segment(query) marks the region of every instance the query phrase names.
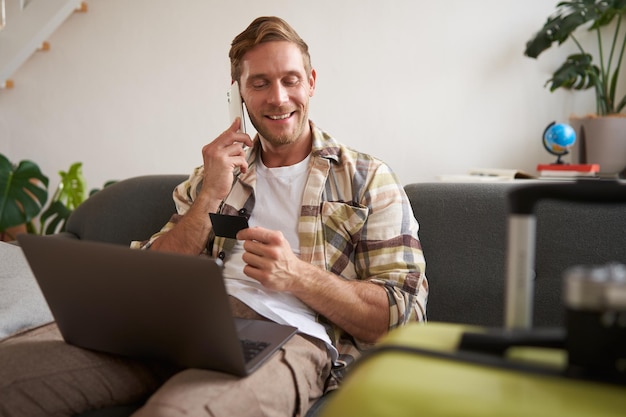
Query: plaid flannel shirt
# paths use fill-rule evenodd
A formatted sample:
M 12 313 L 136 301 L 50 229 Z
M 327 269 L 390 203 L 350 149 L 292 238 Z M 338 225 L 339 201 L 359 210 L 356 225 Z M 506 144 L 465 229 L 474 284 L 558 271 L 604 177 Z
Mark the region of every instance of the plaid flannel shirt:
M 418 226 L 407 197 L 395 174 L 380 160 L 347 148 L 311 123 L 313 138 L 309 176 L 303 196 L 298 232 L 300 241 L 300 258 L 345 279 L 370 281 L 381 286 L 387 291 L 389 303 L 389 330 L 409 322 L 425 320 L 428 286 L 425 274 L 425 262 L 418 237 Z M 256 180 L 255 163 L 259 153 L 259 138 L 247 152 L 248 170 L 244 175 L 237 171 L 231 192 L 222 203 L 220 213 L 249 216 L 255 205 L 254 189 Z M 173 194 L 178 213 L 174 215 L 161 231 L 152 236 L 148 242 L 134 243 L 133 247 L 149 247 L 152 241 L 172 228 L 191 206 L 202 184 L 203 167 L 195 168 L 191 176 L 175 189 Z M 349 364 L 371 345 L 357 340 L 318 314 L 318 321 L 324 325 L 342 360 Z M 212 232 L 208 240 L 206 253 L 228 263 L 229 251 L 236 241 L 214 236 Z

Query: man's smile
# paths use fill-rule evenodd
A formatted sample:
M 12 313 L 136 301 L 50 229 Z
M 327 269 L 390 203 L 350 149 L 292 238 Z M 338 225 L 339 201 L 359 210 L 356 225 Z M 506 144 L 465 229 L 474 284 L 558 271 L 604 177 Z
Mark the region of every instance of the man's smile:
M 267 115 L 266 117 L 270 118 L 272 120 L 283 120 L 288 118 L 295 112 L 290 112 L 292 113 L 287 113 L 279 115 Z

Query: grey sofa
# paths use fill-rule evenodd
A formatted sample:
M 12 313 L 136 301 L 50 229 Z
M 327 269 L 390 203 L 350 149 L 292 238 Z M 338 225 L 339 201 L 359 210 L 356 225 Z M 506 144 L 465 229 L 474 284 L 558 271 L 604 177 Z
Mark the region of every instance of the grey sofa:
M 405 187 L 415 215 L 420 224 L 420 238 L 426 258 L 430 290 L 428 309 L 428 320 L 502 327 L 508 210 L 507 194 L 511 189 L 528 183 L 518 181 L 486 183 L 413 183 Z M 553 326 L 562 324 L 561 300 L 561 273 L 569 266 L 579 264 L 601 264 L 609 262 L 626 262 L 626 205 L 611 205 L 564 203 L 548 200 L 538 203 L 537 212 L 535 318 L 535 326 Z M 145 239 L 160 228 L 175 210 L 172 198 L 173 187 L 185 179 L 186 175 L 159 175 L 130 178 L 112 185 L 96 193 L 74 211 L 67 224 L 65 235 L 75 238 L 128 245 L 131 240 Z M 118 407 L 86 413 L 81 416 L 126 416 L 132 408 Z M 314 407 L 309 416 L 318 412 Z
M 428 320 L 495 326 L 502 326 L 508 211 L 507 194 L 511 189 L 529 184 L 528 179 L 513 182 L 465 183 L 425 182 L 406 185 L 405 189 L 420 225 L 419 235 L 427 261 L 427 275 L 431 286 L 428 307 Z M 626 262 L 626 204 L 609 205 L 570 203 L 548 200 L 538 203 L 536 210 L 537 226 L 535 280 L 535 312 L 534 323 L 538 326 L 551 326 L 560 324 L 562 319 L 560 296 L 561 274 L 567 267 L 578 264 L 602 264 L 610 262 Z M 130 241 L 145 239 L 161 228 L 175 210 L 172 195 L 173 188 L 185 179 L 186 175 L 155 175 L 131 178 L 121 181 L 96 193 L 75 210 L 67 223 L 65 235 L 80 239 L 128 245 Z
M 529 185 L 528 179 L 514 182 L 475 183 L 418 183 L 405 186 L 416 217 L 420 223 L 420 237 L 427 262 L 426 271 L 431 285 L 428 306 L 428 317 L 430 321 L 454 322 L 487 326 L 503 326 L 507 228 L 509 209 L 507 195 L 513 188 Z M 612 262 L 626 263 L 626 204 L 573 203 L 547 199 L 539 202 L 535 209 L 537 228 L 536 243 L 534 309 L 533 325 L 537 327 L 563 325 L 563 317 L 561 297 L 562 272 L 572 265 L 600 265 Z

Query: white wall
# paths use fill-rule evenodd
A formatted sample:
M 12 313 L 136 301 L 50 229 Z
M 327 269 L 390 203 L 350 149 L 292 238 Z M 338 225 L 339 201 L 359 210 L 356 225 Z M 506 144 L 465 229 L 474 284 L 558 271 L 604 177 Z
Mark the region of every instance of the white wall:
M 432 180 L 439 174 L 462 174 L 475 167 L 515 168 L 534 173 L 535 164 L 555 159 L 543 150 L 540 139 L 545 126 L 553 120 L 566 121 L 569 114 L 593 112 L 593 93 L 550 93 L 543 85 L 568 51 L 552 49 L 537 61 L 523 56 L 525 43 L 553 10 L 557 0 L 453 0 L 442 2 L 419 0 L 319 0 L 312 2 L 289 0 L 258 1 L 238 0 L 88 0 L 89 13 L 72 15 L 50 39 L 51 51 L 34 54 L 14 75 L 15 89 L 0 91 L 0 150 L 14 162 L 27 158 L 38 162 L 55 187 L 59 170 L 66 170 L 72 162 L 82 161 L 89 187 L 100 187 L 105 180 L 155 173 L 188 173 L 201 162 L 200 148 L 229 125 L 225 93 L 230 81 L 227 55 L 231 39 L 259 15 L 279 15 L 291 23 L 309 44 L 318 76 L 318 87 L 311 105 L 311 118 L 320 126 L 346 144 L 380 157 L 393 167 L 403 183 Z

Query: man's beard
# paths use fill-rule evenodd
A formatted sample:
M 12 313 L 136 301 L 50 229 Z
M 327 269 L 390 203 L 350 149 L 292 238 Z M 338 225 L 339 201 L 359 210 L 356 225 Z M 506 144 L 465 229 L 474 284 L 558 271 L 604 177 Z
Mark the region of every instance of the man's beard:
M 264 124 L 257 119 L 253 114 L 248 114 L 253 125 L 261 137 L 263 138 L 271 144 L 275 146 L 287 145 L 295 142 L 300 138 L 308 127 L 308 121 L 306 116 L 306 112 L 296 112 L 290 117 L 298 117 L 297 123 L 294 131 L 284 131 L 278 134 L 275 133 L 271 130 L 266 128 Z

